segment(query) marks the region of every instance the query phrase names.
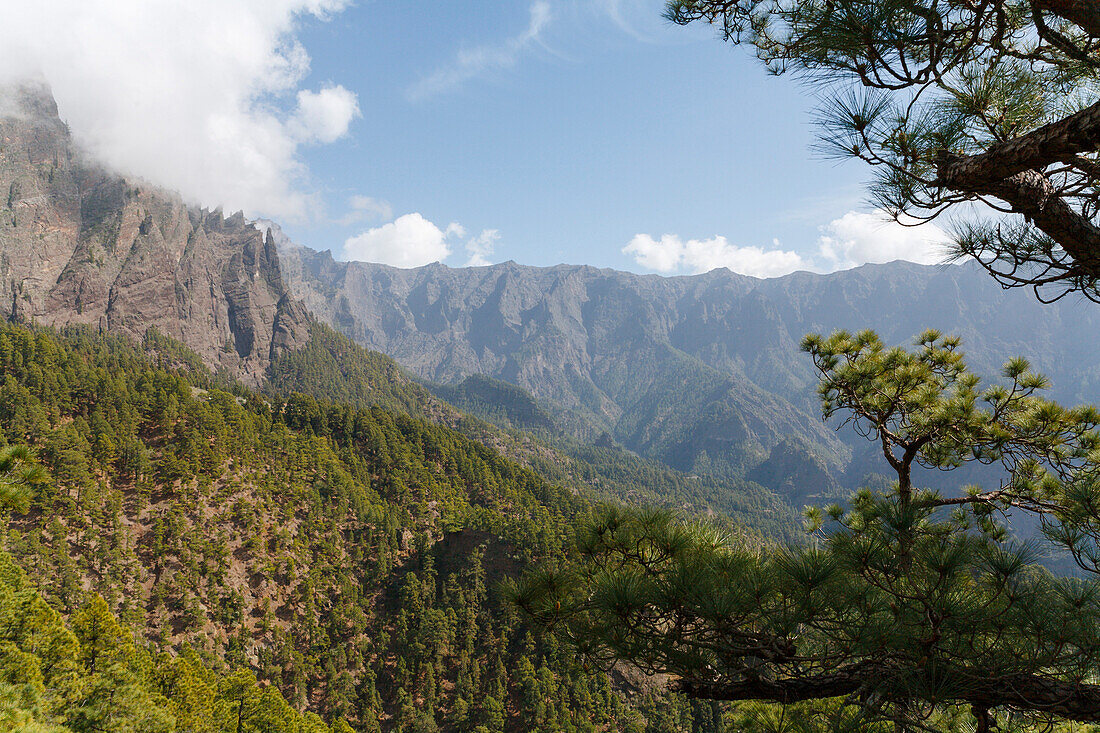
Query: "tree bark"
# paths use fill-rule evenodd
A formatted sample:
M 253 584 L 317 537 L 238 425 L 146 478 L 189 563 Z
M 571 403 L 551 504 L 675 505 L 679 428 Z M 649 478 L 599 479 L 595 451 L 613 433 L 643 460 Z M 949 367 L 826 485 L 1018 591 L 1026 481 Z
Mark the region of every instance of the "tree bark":
M 943 151 L 937 162 L 937 178 L 940 185 L 957 192 L 999 198 L 1026 217 L 1062 247 L 1083 274 L 1100 278 L 1100 228 L 1068 205 L 1042 171 L 1049 166 L 1081 154 L 1100 151 L 1100 102 L 1075 114 L 1014 139 L 993 145 L 983 153 L 966 156 Z M 1100 17 L 1100 4 L 1086 3 L 1097 6 L 1093 9 Z M 1050 0 L 1050 2 L 1070 2 L 1070 0 Z
M 1066 720 L 1093 723 L 1100 722 L 1100 685 L 1075 683 L 1037 676 L 989 677 L 976 670 L 965 675 L 966 681 L 954 697 L 940 701 L 968 704 L 974 709 L 985 710 L 1001 707 L 1050 714 Z M 809 677 L 778 679 L 746 679 L 735 682 L 715 684 L 683 680 L 673 686 L 676 690 L 694 698 L 722 700 L 762 700 L 787 704 L 802 701 L 847 696 L 864 691 L 881 690 L 884 681 L 896 676 L 898 669 L 877 664 L 864 663 Z
M 945 154 L 939 162 L 938 176 L 942 184 L 951 189 L 965 191 L 1006 179 L 1028 170 L 1042 170 L 1050 165 L 1079 154 L 1100 151 L 1100 101 L 1074 114 L 1039 128 L 1019 137 L 992 145 L 983 153 L 967 156 Z
M 1100 229 L 1090 220 L 1073 209 L 1061 198 L 1048 178 L 1038 170 L 1026 170 L 1002 179 L 996 179 L 994 174 L 988 177 L 981 177 L 975 173 L 971 159 L 981 156 L 953 156 L 968 169 L 965 174 L 954 171 L 955 163 L 951 161 L 952 156 L 948 155 L 941 167 L 940 181 L 953 190 L 965 193 L 995 197 L 1009 204 L 1014 211 L 1023 215 L 1058 244 L 1071 257 L 1080 274 L 1100 279 Z
M 1035 0 L 1035 6 L 1076 24 L 1092 36 L 1100 36 L 1100 7 L 1095 0 Z
M 1007 179 L 975 189 L 976 193 L 995 196 L 1010 204 L 1014 210 L 1022 214 L 1056 242 L 1073 258 L 1076 268 L 1083 274 L 1093 277 L 1100 277 L 1100 228 L 1074 210 L 1054 192 L 1053 184 L 1039 171 L 1030 170 L 1015 175 Z

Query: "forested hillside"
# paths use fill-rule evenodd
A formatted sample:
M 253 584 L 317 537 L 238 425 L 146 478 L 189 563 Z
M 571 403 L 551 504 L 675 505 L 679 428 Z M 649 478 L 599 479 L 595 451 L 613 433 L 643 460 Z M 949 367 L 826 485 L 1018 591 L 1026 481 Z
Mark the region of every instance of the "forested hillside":
M 431 387 L 433 392 L 451 404 L 472 414 L 478 415 L 498 425 L 537 432 L 554 434 L 560 430 L 553 418 L 528 392 L 514 385 L 479 374 L 467 376 L 459 383 L 451 385 L 435 385 Z
M 38 607 L 55 634 L 63 636 L 62 615 L 85 647 L 81 618 L 117 613 L 119 654 L 137 659 L 138 690 L 164 708 L 164 730 L 230 730 L 217 721 L 199 729 L 184 726 L 184 687 L 164 681 L 174 674 L 201 678 L 213 706 L 251 672 L 278 691 L 295 710 L 314 712 L 331 725 L 345 718 L 355 730 L 659 730 L 663 720 L 713 731 L 712 705 L 639 693 L 629 704 L 609 677 L 585 672 L 552 638 L 530 633 L 496 594 L 495 581 L 532 561 L 559 556 L 573 525 L 590 507 L 585 498 L 547 483 L 534 472 L 448 428 L 385 409 L 324 402 L 302 394 L 262 396 L 215 380 L 185 348 L 153 333 L 139 349 L 123 338 L 73 331 L 63 334 L 11 325 L 0 328 L 0 422 L 5 443 L 32 445 L 51 477 L 7 530 L 6 547 L 28 579 L 7 571 L 5 583 Z M 15 703 L 44 722 L 82 731 L 97 728 L 66 716 L 52 677 L 41 684 L 9 655 L 0 662 L 11 685 L 28 681 L 38 692 Z M 313 730 L 307 727 L 258 723 L 240 730 Z M 94 662 L 85 659 L 83 675 L 100 674 Z M 134 629 L 135 642 L 126 647 L 126 628 Z M 107 708 L 124 702 L 100 696 Z
M 229 674 L 218 674 L 190 648 L 179 655 L 169 655 L 135 641 L 132 632 L 111 613 L 101 596 L 90 594 L 68 620 L 46 602 L 27 576 L 6 553 L 0 555 L 0 619 L 4 630 L 0 635 L 0 728 L 21 733 L 66 733 L 70 731 L 136 731 L 162 733 L 178 730 L 200 731 L 265 730 L 304 733 L 350 733 L 350 727 L 340 718 L 331 729 L 314 714 L 293 709 L 274 687 L 259 685 L 254 674 L 243 668 Z
M 777 537 L 789 537 L 801 527 L 796 512 L 802 505 L 784 502 L 776 493 L 751 480 L 724 476 L 688 475 L 603 440 L 591 445 L 571 438 L 555 427 L 526 391 L 485 377 L 469 379 L 461 387 L 434 387 L 436 395 L 407 375 L 390 357 L 363 348 L 320 322 L 311 324 L 309 341 L 299 350 L 273 359 L 265 387 L 272 396 L 297 392 L 361 407 L 380 407 L 410 414 L 455 430 L 534 470 L 538 475 L 577 494 L 616 501 L 641 502 L 722 517 L 746 529 Z M 824 482 L 810 480 L 805 493 L 828 493 L 832 485 L 826 474 Z M 455 409 L 453 404 L 477 413 L 480 417 Z M 521 415 L 518 427 L 507 415 Z M 443 402 L 437 394 L 452 401 Z

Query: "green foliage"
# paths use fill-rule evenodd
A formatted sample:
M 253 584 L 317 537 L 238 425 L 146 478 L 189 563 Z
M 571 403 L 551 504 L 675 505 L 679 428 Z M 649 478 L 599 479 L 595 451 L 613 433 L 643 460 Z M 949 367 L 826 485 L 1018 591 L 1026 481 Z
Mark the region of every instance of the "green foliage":
M 884 456 L 894 471 L 905 470 L 914 458 L 927 467 L 954 468 L 967 461 L 1004 462 L 1009 472 L 1016 472 L 1025 461 L 1041 461 L 1055 468 L 1068 468 L 1100 445 L 1095 434 L 1100 415 L 1091 405 L 1068 409 L 1037 395 L 1049 385 L 1043 376 L 1032 372 L 1026 360 L 1019 358 L 1007 362 L 1002 373 L 1009 383 L 979 390 L 980 378 L 968 372 L 957 340 L 930 330 L 920 335 L 912 352 L 902 348 L 887 349 L 874 332 L 849 333 L 840 330 L 827 338 L 812 334 L 803 340 L 803 350 L 810 354 L 821 377 L 819 390 L 826 419 L 842 411 L 868 439 L 884 445 Z
M 82 733 L 86 732 L 151 733 L 179 731 L 278 733 L 329 733 L 318 718 L 295 712 L 273 688 L 261 688 L 250 674 L 242 671 L 224 678 L 207 668 L 198 658 L 158 655 L 136 644 L 131 633 L 119 623 L 100 596 L 94 595 L 67 622 L 49 606 L 7 554 L 0 554 L 0 719 L 5 729 L 27 733 Z M 246 699 L 250 706 L 238 725 L 236 703 Z
M 1040 512 L 1052 537 L 1068 525 L 1083 533 L 1063 488 L 1091 486 L 1095 506 L 1096 412 L 1091 408 L 1065 409 L 1035 394 L 1046 382 L 1018 359 L 1005 366 L 1006 384 L 979 390 L 979 380 L 968 373 L 956 341 L 931 332 L 920 335 L 914 350 L 886 349 L 872 332 L 809 337 L 803 342 L 820 372 L 824 414 L 842 414 L 880 447 L 899 481 L 888 491 L 861 490 L 846 505 L 810 513 L 815 544 L 785 549 L 762 548 L 705 524 L 688 524 L 668 512 L 608 509 L 578 534 L 573 562 L 529 573 L 508 595 L 531 618 L 555 630 L 594 663 L 607 667 L 626 661 L 646 671 L 671 675 L 678 690 L 704 698 L 790 702 L 845 699 L 835 711 L 838 729 L 875 730 L 879 722 L 957 730 L 971 713 L 980 730 L 1052 719 L 1100 722 L 1100 688 L 1093 682 L 1100 671 L 1100 588 L 1095 579 L 1057 578 L 1038 567 L 1035 547 L 1013 545 L 995 517 L 1010 509 Z M 970 460 L 1001 463 L 1007 475 L 1001 488 L 945 498 L 911 485 L 912 462 L 948 469 Z M 773 730 L 813 729 L 784 724 L 786 711 L 764 708 L 757 711 Z
M 829 337 L 807 336 L 803 343 L 821 376 L 819 390 L 826 419 L 841 411 L 862 435 L 881 446 L 883 457 L 896 474 L 898 512 L 949 507 L 968 507 L 970 512 L 954 516 L 960 532 L 975 524 L 983 533 L 1001 541 L 1005 529 L 994 521 L 997 512 L 1012 510 L 1037 514 L 1044 522 L 1045 534 L 1074 552 L 1081 566 L 1090 571 L 1095 567 L 1089 560 L 1097 539 L 1095 500 L 1100 452 L 1100 413 L 1092 406 L 1066 408 L 1038 394 L 1049 386 L 1045 377 L 1031 371 L 1026 359 L 1012 359 L 1003 368 L 1005 383 L 980 389 L 980 378 L 968 372 L 957 340 L 928 330 L 916 339 L 916 350 L 886 349 L 876 334 L 837 332 Z M 912 463 L 947 470 L 971 461 L 1002 465 L 1007 477 L 998 489 L 987 492 L 976 486 L 966 487 L 965 496 L 946 499 L 931 491 L 914 496 L 911 475 Z M 810 513 L 811 526 L 819 529 L 823 514 L 818 510 Z M 844 512 L 836 507 L 828 513 L 840 520 Z
M 9 508 L 24 512 L 29 504 L 34 487 L 45 482 L 46 478 L 45 471 L 33 461 L 31 451 L 25 446 L 8 446 L 0 450 L 0 508 Z
M 424 416 L 432 401 L 429 392 L 406 375 L 393 360 L 379 353 L 366 350 L 324 324 L 313 322 L 310 327 L 310 340 L 302 349 L 285 352 L 274 359 L 270 368 L 267 389 L 274 395 L 284 395 L 298 392 L 326 398 L 336 403 L 363 406 L 379 406 L 396 412 Z
M 11 521 L 5 545 L 37 589 L 21 580 L 39 617 L 23 626 L 50 633 L 35 643 L 38 657 L 64 660 L 74 680 L 70 688 L 51 677 L 26 693 L 27 673 L 0 691 L 20 724 L 127 730 L 125 720 L 144 730 L 237 731 L 321 731 L 324 719 L 337 730 L 522 730 L 617 730 L 638 716 L 604 674 L 590 675 L 555 638 L 529 629 L 495 590 L 499 579 L 543 558 L 559 556 L 573 527 L 591 512 L 589 503 L 460 432 L 379 406 L 336 404 L 303 394 L 254 394 L 214 379 L 167 340 L 148 339 L 141 349 L 122 339 L 80 331 L 65 334 L 0 325 L 0 435 L 10 444 L 29 444 L 52 477 L 30 500 L 30 512 Z M 687 702 L 675 697 L 651 713 L 652 725 L 686 715 Z M 76 708 L 54 705 L 67 690 L 79 690 L 89 702 Z M 0 670 L 21 668 L 14 656 Z

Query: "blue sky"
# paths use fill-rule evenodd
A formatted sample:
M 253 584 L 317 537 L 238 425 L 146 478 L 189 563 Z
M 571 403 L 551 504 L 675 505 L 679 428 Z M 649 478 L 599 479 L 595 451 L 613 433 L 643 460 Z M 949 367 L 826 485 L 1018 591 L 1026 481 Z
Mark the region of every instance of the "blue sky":
M 898 258 L 934 262 L 942 231 L 889 226 L 861 204 L 866 171 L 857 164 L 817 159 L 811 154 L 813 95 L 794 78 L 769 76 L 748 50 L 721 42 L 710 27 L 674 27 L 662 18 L 660 0 L 466 0 L 446 3 L 327 0 L 195 0 L 185 5 L 143 3 L 139 0 L 59 0 L 46 9 L 20 7 L 0 35 L 0 68 L 32 70 L 49 81 L 78 142 L 116 168 L 177 190 L 195 202 L 277 220 L 295 241 L 336 255 L 413 266 L 440 259 L 452 266 L 512 260 L 528 264 L 582 263 L 645 272 L 697 272 L 720 266 L 763 277 L 800 269 L 829 270 Z
M 493 228 L 501 234 L 493 258 L 539 265 L 569 262 L 642 270 L 621 250 L 637 233 L 677 234 L 686 239 L 724 235 L 731 243 L 809 251 L 820 237 L 819 227 L 860 206 L 864 171 L 857 166 L 816 159 L 810 154 L 812 97 L 795 79 L 769 77 L 748 50 L 721 43 L 711 29 L 674 27 L 661 17 L 661 2 L 632 2 L 608 3 L 549 3 L 550 16 L 533 42 L 508 46 L 532 26 L 528 3 L 485 1 L 441 4 L 429 11 L 422 3 L 363 3 L 327 23 L 312 22 L 300 38 L 313 57 L 312 76 L 338 82 L 358 93 L 362 113 L 343 142 L 307 152 L 311 170 L 334 207 L 355 194 L 389 201 L 395 215 L 417 212 L 441 227 L 458 221 L 470 232 Z M 292 224 L 285 227 L 296 241 L 338 252 L 354 229 L 338 225 Z M 459 54 L 481 50 L 508 52 L 510 62 L 458 74 L 424 92 L 424 81 L 461 68 Z

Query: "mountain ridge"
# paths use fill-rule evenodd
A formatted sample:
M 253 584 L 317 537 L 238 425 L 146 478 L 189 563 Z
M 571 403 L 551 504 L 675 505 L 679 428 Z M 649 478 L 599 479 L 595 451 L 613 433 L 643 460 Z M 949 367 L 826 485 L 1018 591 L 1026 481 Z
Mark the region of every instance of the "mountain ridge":
M 179 196 L 104 170 L 75 151 L 48 89 L 23 87 L 14 95 L 24 114 L 0 120 L 0 227 L 0 315 L 57 327 L 81 323 L 141 340 L 151 328 L 188 345 L 210 367 L 255 388 L 273 378 L 273 363 L 299 371 L 288 384 L 315 381 L 317 366 L 294 357 L 315 339 L 312 319 L 329 324 L 360 345 L 385 354 L 420 379 L 486 414 L 502 416 L 525 400 L 521 395 L 481 385 L 477 397 L 450 389 L 472 375 L 483 375 L 526 390 L 537 402 L 523 408 L 530 416 L 545 408 L 555 429 L 582 443 L 616 445 L 689 474 L 765 483 L 793 500 L 835 494 L 879 467 L 864 445 L 820 422 L 813 369 L 798 353 L 800 339 L 809 331 L 874 328 L 890 343 L 905 343 L 929 325 L 962 336 L 975 372 L 995 375 L 1004 359 L 1023 353 L 1054 380 L 1054 397 L 1068 402 L 1095 401 L 1100 389 L 1100 346 L 1079 334 L 1098 332 L 1100 320 L 1093 310 L 1065 302 L 1041 307 L 1025 293 L 1004 293 L 975 265 L 930 267 L 895 261 L 827 275 L 801 272 L 774 279 L 752 278 L 721 269 L 698 275 L 642 275 L 579 264 L 539 268 L 509 262 L 477 268 L 450 268 L 439 263 L 409 270 L 345 261 L 292 244 L 275 225 L 187 206 Z M 380 363 L 366 370 L 387 383 L 406 379 Z M 398 397 L 398 402 L 436 400 L 426 389 L 411 397 Z M 425 406 L 429 420 L 448 410 Z
M 186 205 L 178 195 L 104 170 L 77 151 L 47 87 L 22 87 L 0 91 L 5 104 L 0 121 L 0 187 L 10 191 L 7 208 L 0 209 L 0 290 L 15 293 L 6 312 L 0 301 L 0 317 L 57 328 L 88 326 L 101 332 L 121 334 L 148 350 L 167 340 L 180 342 L 195 355 L 182 360 L 217 372 L 220 385 L 237 382 L 276 398 L 296 392 L 364 407 L 379 407 L 452 428 L 577 492 L 595 492 L 593 498 L 620 501 L 639 493 L 653 503 L 722 512 L 757 526 L 785 533 L 795 524 L 779 498 L 755 483 L 726 481 L 697 486 L 672 470 L 656 468 L 617 448 L 582 456 L 579 445 L 547 442 L 521 431 L 507 432 L 457 409 L 419 383 L 388 356 L 363 348 L 314 319 L 288 288 L 276 242 L 277 230 L 260 230 L 240 213 L 229 216 Z M 449 395 L 472 409 L 485 402 L 485 384 L 477 394 Z M 537 416 L 538 408 L 527 405 L 528 417 Z M 524 397 L 494 388 L 489 393 Z M 643 476 L 647 486 L 632 485 Z
M 903 344 L 928 327 L 960 335 L 974 371 L 995 379 L 1004 361 L 1021 353 L 1054 380 L 1053 396 L 1067 402 L 1096 401 L 1100 391 L 1100 347 L 1079 335 L 1100 331 L 1100 316 L 1082 303 L 1037 304 L 1026 292 L 1004 292 L 974 263 L 928 266 L 901 261 L 828 274 L 801 272 L 774 279 L 751 278 L 724 270 L 681 276 L 640 275 L 584 265 L 526 266 L 511 262 L 475 268 L 451 268 L 438 263 L 410 269 L 335 260 L 330 253 L 300 247 L 275 233 L 291 292 L 315 314 L 366 347 L 387 353 L 424 380 L 450 385 L 477 373 L 524 388 L 587 441 L 606 431 L 625 447 L 688 472 L 709 471 L 772 477 L 772 489 L 798 476 L 820 476 L 821 463 L 835 488 L 852 485 L 877 466 L 858 439 L 821 423 L 813 367 L 798 351 L 805 333 L 874 328 L 890 343 Z M 801 456 L 787 472 L 778 469 L 781 457 Z

